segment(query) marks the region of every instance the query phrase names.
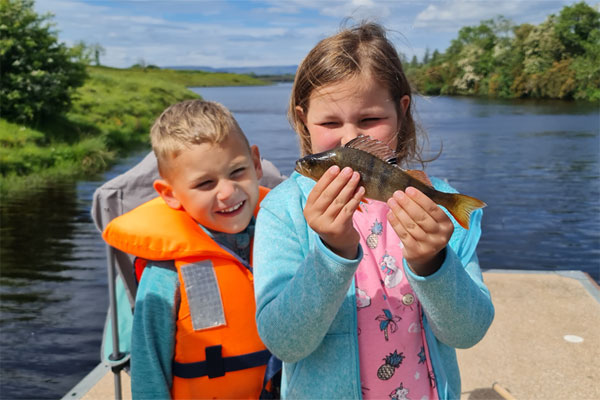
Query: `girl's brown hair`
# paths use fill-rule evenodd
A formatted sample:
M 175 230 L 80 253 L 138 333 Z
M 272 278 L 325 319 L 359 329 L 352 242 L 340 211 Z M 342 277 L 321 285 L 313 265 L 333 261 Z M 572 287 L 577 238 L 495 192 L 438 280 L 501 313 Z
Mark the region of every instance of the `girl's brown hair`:
M 415 124 L 412 114 L 412 104 L 411 87 L 404 73 L 400 58 L 393 44 L 387 39 L 385 29 L 377 23 L 364 22 L 356 26 L 345 29 L 334 35 L 322 40 L 311 50 L 298 67 L 293 86 L 288 112 L 290 123 L 299 135 L 301 152 L 303 156 L 311 153 L 311 145 L 309 132 L 299 116 L 296 107 L 301 107 L 305 116 L 308 111 L 310 95 L 317 88 L 332 84 L 358 76 L 362 73 L 368 73 L 389 89 L 392 99 L 396 103 L 401 127 L 398 133 L 397 155 L 398 161 L 406 163 L 416 161 L 423 164 L 418 143 Z M 400 101 L 407 94 L 411 100 L 405 113 L 402 112 Z

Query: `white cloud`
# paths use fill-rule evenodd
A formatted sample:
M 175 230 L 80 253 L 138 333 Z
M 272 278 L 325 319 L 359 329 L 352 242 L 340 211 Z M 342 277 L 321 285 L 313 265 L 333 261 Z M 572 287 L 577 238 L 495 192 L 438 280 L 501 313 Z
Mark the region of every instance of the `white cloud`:
M 495 2 L 484 1 L 454 0 L 445 2 L 432 4 L 428 5 L 425 10 L 418 14 L 415 19 L 415 26 L 419 28 L 430 28 L 442 30 L 446 30 L 451 29 L 456 30 L 462 26 L 476 24 L 483 20 L 492 18 L 496 15 L 501 15 L 508 16 L 512 15 L 520 9 L 524 8 L 514 1 Z
M 103 64 L 118 67 L 127 67 L 143 59 L 147 63 L 161 66 L 178 65 L 205 65 L 215 67 L 276 65 L 296 65 L 319 40 L 336 32 L 345 18 L 351 18 L 349 24 L 365 19 L 377 20 L 390 30 L 389 36 L 409 58 L 416 54 L 421 58 L 425 48 L 443 51 L 462 26 L 473 25 L 501 14 L 517 23 L 539 23 L 551 13 L 559 12 L 564 5 L 573 3 L 578 0 L 505 0 L 501 2 L 492 0 L 227 0 L 180 1 L 176 0 L 126 1 L 37 0 L 35 7 L 38 12 L 54 12 L 60 40 L 70 45 L 80 40 L 91 44 L 98 43 L 106 49 L 106 54 L 100 59 Z
M 303 11 L 313 11 L 315 15 L 319 15 L 341 19 L 351 17 L 357 19 L 366 18 L 387 17 L 390 13 L 389 4 L 395 4 L 387 0 L 288 0 L 284 1 L 280 0 L 265 0 L 270 6 L 267 10 L 272 13 L 299 14 Z
M 384 18 L 390 15 L 390 9 L 386 4 L 381 2 L 378 4 L 372 0 L 350 0 L 345 2 L 335 2 L 325 3 L 325 6 L 321 5 L 320 11 L 323 15 L 340 18 L 350 17 L 357 20 L 364 19 L 375 19 Z
M 482 21 L 502 15 L 517 24 L 525 22 L 534 23 L 541 23 L 549 14 L 557 12 L 572 1 L 550 0 L 530 0 L 526 1 L 512 0 L 497 1 L 493 0 L 450 0 L 431 3 L 415 17 L 414 26 L 418 28 L 424 28 L 442 31 L 457 31 L 464 26 L 477 25 Z

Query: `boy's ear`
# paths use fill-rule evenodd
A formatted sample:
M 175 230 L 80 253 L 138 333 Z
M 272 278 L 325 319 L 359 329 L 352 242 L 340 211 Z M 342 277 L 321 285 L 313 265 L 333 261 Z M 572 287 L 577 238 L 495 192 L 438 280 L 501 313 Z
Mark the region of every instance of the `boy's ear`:
M 173 188 L 166 180 L 162 179 L 158 179 L 154 181 L 153 186 L 154 188 L 163 199 L 168 206 L 176 210 L 182 208 L 180 201 L 174 196 Z
M 306 116 L 302 107 L 296 105 L 295 110 L 297 117 L 301 120 L 304 125 L 306 125 Z
M 262 163 L 261 165 L 260 153 L 258 148 L 256 145 L 252 145 L 250 149 L 253 162 L 257 177 L 257 179 L 261 179 L 263 176 Z

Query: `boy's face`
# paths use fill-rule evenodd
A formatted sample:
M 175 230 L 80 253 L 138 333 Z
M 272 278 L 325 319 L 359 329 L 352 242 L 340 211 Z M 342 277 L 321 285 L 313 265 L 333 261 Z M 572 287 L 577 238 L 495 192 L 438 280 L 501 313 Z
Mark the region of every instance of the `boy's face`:
M 194 145 L 180 153 L 175 159 L 170 160 L 164 179 L 155 180 L 155 188 L 171 208 L 184 210 L 201 225 L 212 230 L 228 233 L 238 233 L 248 226 L 259 198 L 258 181 L 262 176 L 262 172 L 258 148 L 254 146 L 249 150 L 240 133 L 232 132 L 222 143 Z

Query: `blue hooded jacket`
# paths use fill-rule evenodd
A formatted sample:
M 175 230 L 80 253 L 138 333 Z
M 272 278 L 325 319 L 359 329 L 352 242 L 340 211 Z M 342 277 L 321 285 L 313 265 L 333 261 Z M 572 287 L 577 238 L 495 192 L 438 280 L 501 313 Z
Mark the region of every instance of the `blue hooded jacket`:
M 258 330 L 263 341 L 272 353 L 283 361 L 282 398 L 322 399 L 327 398 L 362 398 L 359 369 L 356 306 L 354 275 L 362 255 L 361 249 L 356 260 L 344 259 L 330 251 L 305 221 L 303 210 L 307 197 L 316 182 L 295 172 L 290 178 L 271 191 L 263 201 L 257 219 L 253 256 Z M 488 289 L 484 285 L 475 249 L 481 234 L 481 209 L 471 215 L 470 230 L 465 230 L 455 222 L 455 230 L 447 248 L 445 261 L 438 271 L 427 277 L 416 276 L 404 261 L 404 271 L 424 310 L 423 323 L 440 399 L 460 398 L 460 378 L 455 349 L 471 347 L 482 339 L 493 320 L 494 310 Z M 431 178 L 437 190 L 448 192 L 457 192 L 443 180 Z

